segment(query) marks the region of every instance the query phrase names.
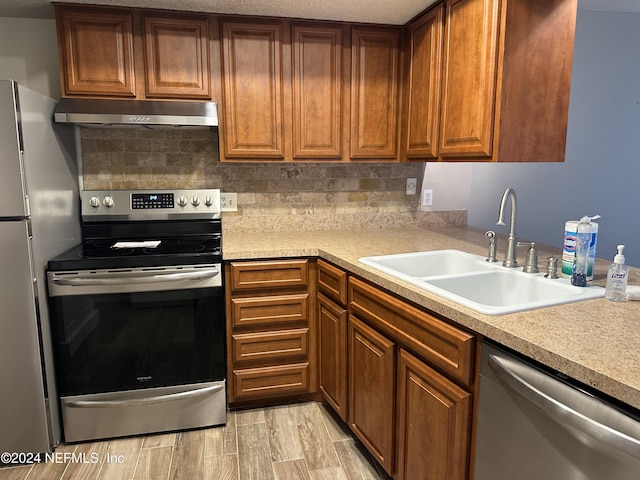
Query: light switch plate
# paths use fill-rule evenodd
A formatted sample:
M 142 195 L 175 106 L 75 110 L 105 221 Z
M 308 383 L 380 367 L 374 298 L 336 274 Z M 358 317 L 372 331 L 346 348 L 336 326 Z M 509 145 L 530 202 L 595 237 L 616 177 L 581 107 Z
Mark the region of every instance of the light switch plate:
M 407 178 L 406 185 L 406 195 L 414 195 L 416 194 L 417 184 L 417 178 Z

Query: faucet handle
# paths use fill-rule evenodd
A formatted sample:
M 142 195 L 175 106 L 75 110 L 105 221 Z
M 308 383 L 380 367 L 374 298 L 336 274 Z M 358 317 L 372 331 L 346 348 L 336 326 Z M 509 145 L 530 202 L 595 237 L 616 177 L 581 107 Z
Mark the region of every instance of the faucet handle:
M 529 273 L 539 273 L 538 262 L 538 252 L 535 246 L 535 242 L 517 242 L 517 246 L 524 246 L 529 245 L 529 249 L 527 253 L 525 265 L 522 272 Z
M 497 240 L 496 235 L 494 231 L 488 231 L 484 234 L 489 240 L 488 252 L 488 256 L 486 259 L 487 262 L 497 262 L 496 254 L 497 246 Z
M 558 260 L 555 256 L 551 255 L 553 256 L 548 257 L 547 260 L 547 272 L 545 275 L 546 278 L 555 279 L 559 278 L 557 274 Z

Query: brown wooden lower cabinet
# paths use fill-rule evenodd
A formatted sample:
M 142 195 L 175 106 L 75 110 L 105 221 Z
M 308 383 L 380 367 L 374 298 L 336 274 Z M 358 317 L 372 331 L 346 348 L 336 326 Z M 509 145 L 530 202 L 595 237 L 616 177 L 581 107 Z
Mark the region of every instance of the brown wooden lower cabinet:
M 349 320 L 348 348 L 349 402 L 348 425 L 388 473 L 393 474 L 394 460 L 395 398 L 395 357 L 396 347 L 394 343 L 355 317 L 350 315 Z
M 467 480 L 470 474 L 471 437 L 477 370 L 475 361 L 477 337 L 451 322 L 359 278 L 327 262 L 301 259 L 237 262 L 226 264 L 229 367 L 229 404 L 247 404 L 316 393 L 318 389 L 378 462 L 394 478 L 406 480 Z
M 466 480 L 469 475 L 474 384 L 477 374 L 475 366 L 476 337 L 464 331 L 445 319 L 437 317 L 361 279 L 350 276 L 348 282 L 348 340 L 346 353 L 348 360 L 348 424 L 386 471 L 397 479 L 412 480 Z
M 397 479 L 462 480 L 467 479 L 468 465 L 470 426 L 472 406 L 472 395 L 445 378 L 423 362 L 401 348 L 399 355 L 398 380 Z
M 318 297 L 319 359 L 318 365 L 319 375 L 319 387 L 326 400 L 340 416 L 343 420 L 347 421 L 347 367 L 346 363 L 347 343 L 347 310 L 319 293 Z
M 268 402 L 279 397 L 303 396 L 317 392 L 317 333 L 315 309 L 316 301 L 315 262 L 308 259 L 284 259 L 259 261 L 231 262 L 225 265 L 227 300 L 228 399 L 230 404 Z

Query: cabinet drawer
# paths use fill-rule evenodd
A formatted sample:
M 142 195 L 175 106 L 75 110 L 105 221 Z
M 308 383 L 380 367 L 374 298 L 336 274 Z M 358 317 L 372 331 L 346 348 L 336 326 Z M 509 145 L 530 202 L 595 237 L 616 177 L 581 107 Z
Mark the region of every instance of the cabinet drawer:
M 339 268 L 319 259 L 317 263 L 318 267 L 318 289 L 328 297 L 342 305 L 346 305 L 347 301 L 347 273 Z
M 307 357 L 309 353 L 309 328 L 301 328 L 299 329 L 285 330 L 266 332 L 239 334 L 232 335 L 232 360 L 234 364 L 238 362 L 261 361 L 270 361 L 275 362 L 289 359 L 292 357 L 300 356 Z
M 280 288 L 303 287 L 308 285 L 308 260 L 279 260 L 275 261 L 243 262 L 232 262 L 230 265 L 230 282 L 232 291 Z
M 306 292 L 299 294 L 261 297 L 231 298 L 231 317 L 232 327 L 254 326 L 267 325 L 271 326 L 286 323 L 308 321 L 308 306 L 309 296 Z
M 310 389 L 310 364 L 307 362 L 301 363 L 249 369 L 233 370 L 233 377 L 234 400 L 240 400 L 259 399 L 264 397 L 279 396 L 308 392 Z
M 349 278 L 349 305 L 352 312 L 382 332 L 408 347 L 432 365 L 467 385 L 472 384 L 474 368 L 475 337 L 419 309 L 414 307 L 383 291 L 358 279 Z

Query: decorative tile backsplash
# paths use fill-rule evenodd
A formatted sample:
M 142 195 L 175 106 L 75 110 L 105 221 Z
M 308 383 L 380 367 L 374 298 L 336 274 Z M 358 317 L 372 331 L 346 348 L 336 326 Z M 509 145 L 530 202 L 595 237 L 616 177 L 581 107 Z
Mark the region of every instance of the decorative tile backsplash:
M 238 212 L 225 212 L 223 216 L 225 229 L 239 231 L 312 230 L 334 228 L 376 228 L 451 223 L 466 223 L 466 212 L 419 212 L 419 195 L 405 195 L 406 178 L 418 178 L 418 193 L 423 174 L 423 164 L 419 163 L 289 163 L 223 163 L 219 161 L 217 133 L 210 130 L 187 130 L 167 129 L 155 130 L 100 128 L 80 128 L 82 156 L 83 189 L 110 189 L 219 188 L 225 192 L 236 192 L 238 196 Z

